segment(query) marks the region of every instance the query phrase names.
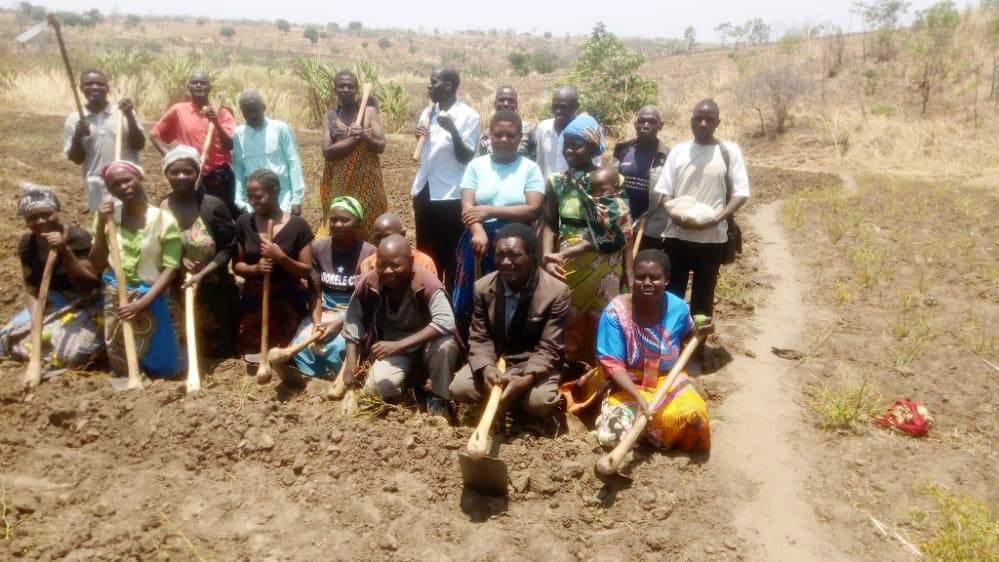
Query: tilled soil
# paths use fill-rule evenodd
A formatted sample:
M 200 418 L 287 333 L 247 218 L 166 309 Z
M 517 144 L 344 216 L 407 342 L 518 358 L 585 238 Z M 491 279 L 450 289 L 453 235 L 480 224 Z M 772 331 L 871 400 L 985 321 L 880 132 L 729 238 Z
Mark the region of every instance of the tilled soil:
M 591 469 L 600 452 L 579 420 L 552 420 L 535 432 L 516 425 L 498 452 L 511 471 L 511 493 L 507 500 L 488 498 L 463 489 L 457 458 L 472 431 L 469 424 L 454 428 L 435 426 L 415 409 L 392 409 L 376 418 L 341 412 L 340 403 L 323 400 L 324 383 L 313 383 L 301 394 L 253 383 L 241 361 L 230 360 L 208 371 L 202 394 L 187 397 L 182 382 L 157 382 L 142 391 L 114 392 L 104 372 L 68 374 L 45 384 L 27 398 L 18 392 L 24 367 L 11 361 L 0 364 L 0 469 L 6 540 L 0 541 L 3 558 L 93 560 L 147 559 L 268 560 L 361 559 L 545 560 L 698 558 L 743 559 L 750 550 L 732 533 L 732 504 L 753 488 L 707 459 L 638 450 L 624 470 L 630 478 L 600 481 Z M 1 186 L 8 195 L 0 211 L 0 242 L 6 251 L 0 266 L 0 281 L 10 288 L 0 296 L 0 313 L 7 318 L 21 303 L 20 274 L 13 248 L 25 228 L 16 214 L 16 181 L 24 179 L 55 185 L 64 205 L 64 221 L 90 225 L 77 169 L 59 153 L 62 118 L 6 113 L 0 118 Z M 755 303 L 723 298 L 718 306 L 720 334 L 711 340 L 716 370 L 697 379 L 713 410 L 737 384 L 724 365 L 741 346 Z M 413 234 L 408 192 L 414 172 L 411 138 L 392 137 L 382 161 L 390 207 L 401 215 Z M 754 184 L 761 196 L 829 182 L 826 176 L 754 169 Z M 735 267 L 736 276 L 765 296 L 769 283 L 756 256 L 759 239 L 749 231 L 745 255 Z M 314 190 L 321 172 L 316 135 L 307 132 L 299 135 L 309 188 Z M 151 199 L 167 192 L 153 149 L 143 152 Z M 313 225 L 320 215 L 313 190 L 304 210 Z M 715 436 L 725 435 L 725 419 L 712 421 Z

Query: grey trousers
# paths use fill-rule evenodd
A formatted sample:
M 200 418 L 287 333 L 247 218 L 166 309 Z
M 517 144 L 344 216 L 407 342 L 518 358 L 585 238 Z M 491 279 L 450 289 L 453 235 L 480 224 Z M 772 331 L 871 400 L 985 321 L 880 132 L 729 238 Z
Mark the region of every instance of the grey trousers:
M 450 387 L 460 355 L 459 347 L 451 335 L 443 335 L 423 346 L 422 350 L 407 354 L 388 357 L 374 361 L 369 370 L 364 388 L 366 391 L 386 399 L 397 397 L 405 391 L 406 380 L 422 367 L 426 370 L 430 381 L 430 390 L 435 396 L 450 400 Z
M 539 377 L 535 382 L 534 386 L 512 406 L 532 416 L 542 418 L 553 414 L 559 403 L 559 396 L 558 389 L 561 378 L 561 374 L 557 371 L 551 371 L 545 376 Z M 450 388 L 452 400 L 458 403 L 478 404 L 487 393 L 487 386 L 481 375 L 474 375 L 467 363 L 455 376 Z

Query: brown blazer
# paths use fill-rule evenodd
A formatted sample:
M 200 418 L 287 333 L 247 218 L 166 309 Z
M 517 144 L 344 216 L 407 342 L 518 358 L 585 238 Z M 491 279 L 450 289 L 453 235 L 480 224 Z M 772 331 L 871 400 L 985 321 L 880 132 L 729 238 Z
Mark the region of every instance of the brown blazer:
M 535 288 L 528 302 L 525 295 L 518 307 L 511 322 L 509 335 L 506 334 L 504 312 L 499 306 L 505 297 L 498 272 L 489 273 L 475 283 L 473 317 L 469 337 L 469 364 L 473 372 L 479 372 L 486 366 L 495 365 L 499 356 L 504 355 L 508 365 L 535 366 L 545 371 L 559 370 L 563 367 L 564 331 L 568 318 L 570 303 L 570 291 L 566 284 L 537 267 Z

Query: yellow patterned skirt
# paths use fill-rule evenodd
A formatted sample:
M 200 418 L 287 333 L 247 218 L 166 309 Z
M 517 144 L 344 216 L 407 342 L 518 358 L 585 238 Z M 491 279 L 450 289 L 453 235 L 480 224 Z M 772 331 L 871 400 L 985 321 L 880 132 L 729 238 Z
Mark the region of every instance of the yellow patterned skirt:
M 322 210 L 323 219 L 316 231 L 317 238 L 329 237 L 328 215 L 329 206 L 335 197 L 346 195 L 354 197 L 361 203 L 364 213 L 358 233 L 360 239 L 371 242 L 374 238 L 374 220 L 388 210 L 386 195 L 384 191 L 379 158 L 366 144 L 360 144 L 344 157 L 326 162 L 320 186 L 320 206 Z
M 687 376 L 681 373 L 674 387 L 659 404 L 650 404 L 650 409 L 654 412 L 651 425 L 646 427 L 645 433 L 655 445 L 665 448 L 675 448 L 686 452 L 710 450 L 710 428 L 706 405 Z M 604 402 L 596 423 L 598 440 L 601 445 L 608 448 L 615 446 L 631 427 L 638 415 L 638 406 L 631 395 L 620 389 L 614 389 Z M 647 401 L 651 402 L 659 387 L 667 382 L 665 374 L 658 377 L 656 388 L 638 386 L 638 390 Z

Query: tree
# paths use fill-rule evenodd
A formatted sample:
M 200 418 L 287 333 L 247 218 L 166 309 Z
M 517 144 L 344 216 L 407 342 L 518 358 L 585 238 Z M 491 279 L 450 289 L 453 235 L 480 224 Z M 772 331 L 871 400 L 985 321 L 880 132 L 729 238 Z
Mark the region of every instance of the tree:
M 955 32 L 960 21 L 960 15 L 951 0 L 944 0 L 919 13 L 912 29 L 910 48 L 919 61 L 920 70 L 915 79 L 915 84 L 921 96 L 921 111 L 924 115 L 928 108 L 933 88 L 947 76 L 957 58 L 954 48 Z
M 339 24 L 334 22 L 329 22 L 326 27 L 328 32 L 339 32 L 340 28 Z
M 303 37 L 309 40 L 311 44 L 317 44 L 319 37 L 318 32 L 315 28 L 306 28 L 303 32 Z
M 387 38 L 383 37 L 379 39 L 377 43 L 380 48 L 385 49 L 390 48 L 392 44 L 390 40 Z
M 750 43 L 757 44 L 763 44 L 769 42 L 771 33 L 771 27 L 763 22 L 760 18 L 756 18 L 748 21 L 744 26 L 746 36 Z
M 99 23 L 103 20 L 103 16 L 98 9 L 95 8 L 85 12 L 85 16 L 91 20 L 94 24 Z
M 802 67 L 795 67 L 789 62 L 782 64 L 774 64 L 764 67 L 746 78 L 741 85 L 741 97 L 759 112 L 762 135 L 767 133 L 764 123 L 764 109 L 768 106 L 772 113 L 774 132 L 778 134 L 785 132 L 793 104 L 799 97 L 807 92 L 811 85 L 806 77 L 807 69 Z
M 868 3 L 856 0 L 852 11 L 863 18 L 866 31 L 876 31 L 874 52 L 877 59 L 882 62 L 892 59 L 895 53 L 893 43 L 894 34 L 900 19 L 908 10 L 910 3 L 902 0 L 872 0 Z M 863 44 L 863 57 L 865 61 L 868 54 L 867 32 L 865 33 Z
M 999 95 L 997 95 L 997 75 L 999 75 L 999 14 L 997 14 L 987 23 L 986 30 L 986 36 L 987 42 L 992 53 L 992 75 L 990 93 L 989 98 L 995 98 L 999 103 Z
M 359 21 L 351 21 L 348 25 L 348 30 L 352 32 L 360 32 L 363 28 L 363 23 Z
M 644 105 L 656 103 L 658 91 L 656 82 L 639 74 L 638 69 L 645 61 L 644 56 L 629 51 L 618 37 L 606 30 L 606 26 L 602 22 L 595 25 L 568 77 L 568 82 L 577 86 L 581 93 L 581 108 L 605 124 L 617 124 L 631 121 L 635 113 Z
M 125 18 L 124 24 L 126 28 L 133 28 L 139 25 L 141 20 L 138 15 L 130 14 Z
M 236 33 L 234 28 L 226 26 L 221 28 L 219 33 L 223 37 L 227 39 L 231 39 Z
M 552 33 L 547 31 L 545 32 L 544 32 L 543 36 L 545 39 L 549 39 L 552 37 Z
M 290 31 L 291 27 L 290 23 L 286 20 L 282 19 L 275 20 L 275 26 L 283 33 L 287 33 Z
M 693 26 L 689 26 L 685 29 L 684 36 L 688 46 L 688 52 L 692 53 L 693 51 L 696 39 L 696 31 Z
M 729 22 L 725 22 L 720 24 L 713 29 L 718 34 L 722 47 L 724 47 L 726 43 L 727 39 L 733 35 L 733 27 Z

